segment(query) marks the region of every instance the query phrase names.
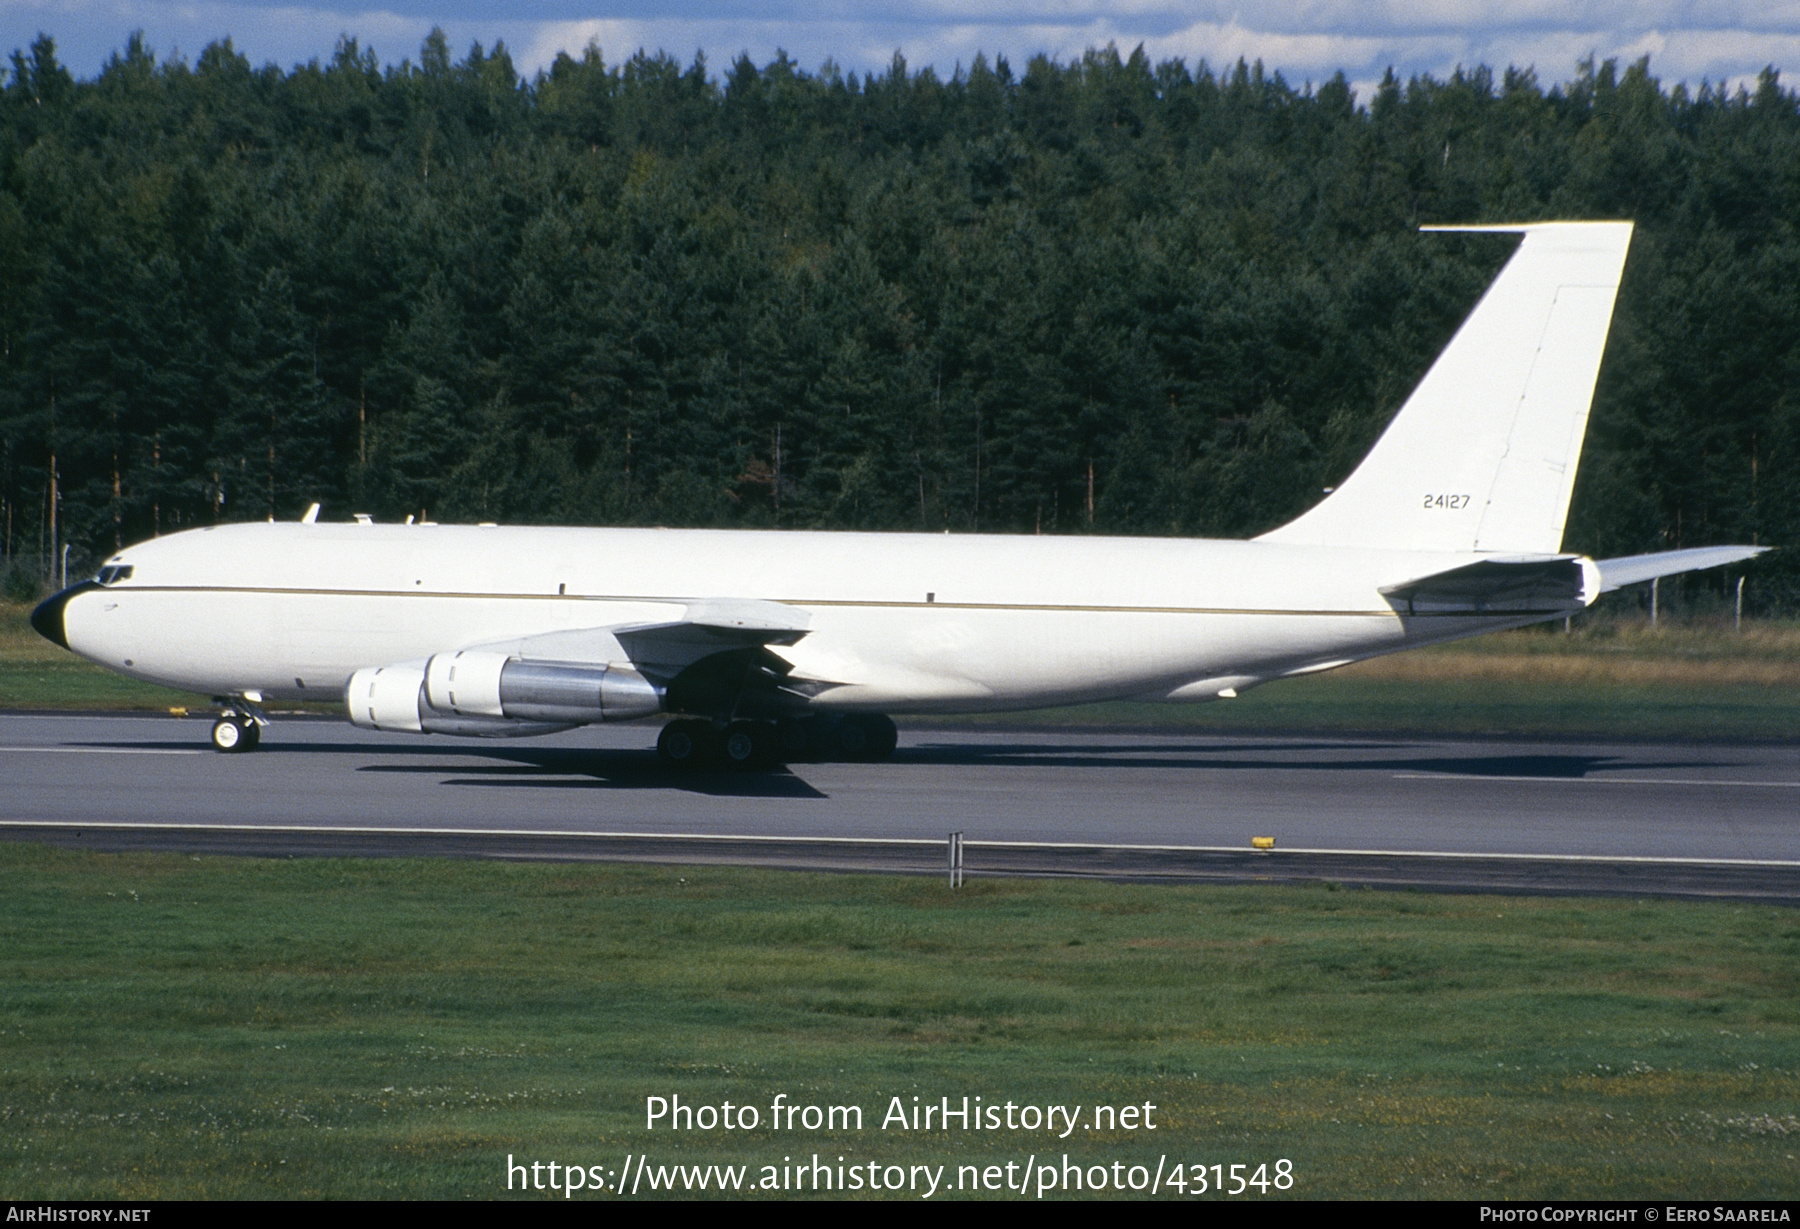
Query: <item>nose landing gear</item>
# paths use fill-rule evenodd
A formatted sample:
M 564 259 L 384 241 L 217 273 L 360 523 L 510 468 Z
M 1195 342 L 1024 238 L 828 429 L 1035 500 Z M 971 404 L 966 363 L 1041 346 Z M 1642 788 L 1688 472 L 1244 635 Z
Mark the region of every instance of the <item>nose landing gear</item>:
M 211 743 L 216 750 L 227 753 L 242 753 L 255 750 L 259 744 L 261 728 L 269 721 L 255 704 L 243 698 L 215 697 L 215 702 L 223 706 L 211 730 Z
M 255 749 L 260 740 L 260 727 L 251 721 L 236 717 L 221 717 L 213 723 L 211 738 L 214 748 L 222 752 L 233 753 L 246 752 Z

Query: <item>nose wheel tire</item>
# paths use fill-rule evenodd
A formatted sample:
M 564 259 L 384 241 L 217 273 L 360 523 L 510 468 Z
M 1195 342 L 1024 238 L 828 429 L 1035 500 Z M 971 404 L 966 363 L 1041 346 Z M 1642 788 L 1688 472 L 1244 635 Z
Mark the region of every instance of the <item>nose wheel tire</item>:
M 252 719 L 231 716 L 222 717 L 215 722 L 211 731 L 211 741 L 216 750 L 227 753 L 242 753 L 254 750 L 260 742 L 260 725 Z

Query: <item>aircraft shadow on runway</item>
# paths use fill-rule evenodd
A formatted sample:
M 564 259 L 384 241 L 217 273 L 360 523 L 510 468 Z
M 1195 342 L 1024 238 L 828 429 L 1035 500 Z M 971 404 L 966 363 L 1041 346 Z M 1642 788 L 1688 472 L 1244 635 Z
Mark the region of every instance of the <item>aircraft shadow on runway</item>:
M 1263 758 L 1244 758 L 1242 746 L 1229 747 L 1229 756 L 1187 744 L 1156 746 L 1135 743 L 1123 746 L 1016 744 L 929 744 L 899 752 L 895 761 L 922 765 L 1087 767 L 1220 770 L 1370 772 L 1386 774 L 1412 772 L 1458 776 L 1560 779 L 1582 779 L 1595 772 L 1628 769 L 1642 771 L 1733 767 L 1720 761 L 1696 759 L 1664 760 L 1594 754 L 1497 754 L 1402 756 L 1364 759 L 1342 757 L 1343 751 L 1360 749 L 1342 744 L 1277 744 L 1257 747 Z M 1290 758 L 1284 753 L 1327 749 L 1341 753 L 1337 757 Z
M 458 749 L 457 754 L 499 761 L 486 764 L 380 764 L 359 766 L 358 772 L 416 774 L 441 777 L 440 784 L 448 786 L 574 790 L 669 789 L 720 797 L 822 799 L 828 796 L 785 769 L 761 772 L 674 772 L 659 764 L 654 752 L 557 748 L 506 750 L 482 748 Z
M 1014 767 L 1240 771 L 1304 771 L 1578 780 L 1600 771 L 1692 770 L 1735 766 L 1711 759 L 1644 759 L 1602 754 L 1547 754 L 1393 755 L 1366 759 L 1349 757 L 1359 751 L 1400 749 L 1404 742 L 1296 742 L 1259 744 L 1248 757 L 1242 744 L 1199 745 L 1189 742 L 1111 744 L 1101 739 L 1064 743 L 928 743 L 904 748 L 894 757 L 894 767 Z M 666 769 L 650 750 L 457 744 L 428 748 L 400 743 L 326 742 L 268 743 L 256 751 L 256 758 L 335 755 L 365 760 L 422 759 L 436 762 L 362 763 L 356 771 L 436 776 L 446 785 L 499 788 L 564 789 L 673 789 L 713 796 L 806 799 L 828 797 L 793 771 L 685 773 Z M 124 742 L 69 743 L 98 748 L 192 750 L 191 741 Z
M 596 749 L 455 744 L 430 747 L 400 743 L 282 743 L 271 740 L 262 744 L 248 764 L 297 756 L 342 756 L 362 760 L 403 758 L 425 762 L 359 764 L 356 772 L 413 774 L 439 778 L 442 785 L 547 789 L 670 789 L 721 797 L 820 799 L 828 797 L 786 769 L 764 772 L 674 772 L 660 765 L 653 750 Z M 93 741 L 63 745 L 121 750 L 196 750 L 191 741 Z

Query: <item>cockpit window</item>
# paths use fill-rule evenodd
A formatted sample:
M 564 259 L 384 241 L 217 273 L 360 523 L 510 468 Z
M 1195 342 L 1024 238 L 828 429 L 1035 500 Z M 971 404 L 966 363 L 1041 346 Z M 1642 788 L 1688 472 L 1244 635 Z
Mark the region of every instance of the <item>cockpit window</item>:
M 104 586 L 131 579 L 133 571 L 133 565 L 108 565 L 100 569 L 97 578 L 99 583 Z

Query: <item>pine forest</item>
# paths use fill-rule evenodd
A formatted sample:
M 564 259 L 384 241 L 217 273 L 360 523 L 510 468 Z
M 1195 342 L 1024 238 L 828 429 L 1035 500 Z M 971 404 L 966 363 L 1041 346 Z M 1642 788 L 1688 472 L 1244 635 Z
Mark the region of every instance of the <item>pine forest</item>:
M 1723 542 L 1795 543 L 1800 522 L 1800 107 L 1771 70 L 1752 88 L 1663 86 L 1650 63 L 1567 65 L 1563 81 L 1512 68 L 1384 82 L 1361 97 L 1342 79 L 1295 83 L 1270 66 L 1159 62 L 1108 47 L 1079 58 L 858 73 L 741 58 L 723 68 L 657 54 L 567 56 L 526 80 L 501 46 L 456 56 L 437 33 L 397 67 L 348 39 L 324 62 L 258 68 L 221 42 L 192 59 L 159 59 L 135 36 L 93 79 L 76 79 L 46 37 L 12 54 L 0 96 L 0 502 L 9 593 L 23 598 L 53 582 L 65 544 L 73 579 L 123 543 L 222 520 L 297 518 L 315 500 L 328 518 L 973 532 L 1250 536 L 1297 514 L 1354 467 L 1513 248 L 1508 237 L 1419 234 L 1420 224 L 1623 217 L 1637 223 L 1564 545 L 1598 557 Z M 1800 613 L 1800 563 L 1778 550 L 1751 567 L 1756 610 Z

